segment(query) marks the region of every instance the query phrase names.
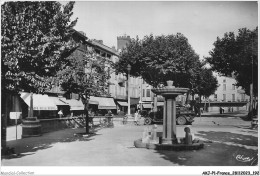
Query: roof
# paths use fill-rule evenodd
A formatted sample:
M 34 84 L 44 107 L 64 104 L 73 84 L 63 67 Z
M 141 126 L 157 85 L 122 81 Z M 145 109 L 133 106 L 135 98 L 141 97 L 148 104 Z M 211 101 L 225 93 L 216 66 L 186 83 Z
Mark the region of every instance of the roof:
M 98 47 L 103 50 L 104 50 L 109 53 L 113 55 L 119 56 L 119 53 L 115 51 L 111 48 L 94 40 L 90 42 L 95 46 Z

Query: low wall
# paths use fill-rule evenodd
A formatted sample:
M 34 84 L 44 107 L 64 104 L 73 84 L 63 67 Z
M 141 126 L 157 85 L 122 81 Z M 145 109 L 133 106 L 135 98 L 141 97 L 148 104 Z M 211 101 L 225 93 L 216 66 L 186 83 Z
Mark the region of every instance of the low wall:
M 41 125 L 41 129 L 42 133 L 50 132 L 68 128 L 76 128 L 85 127 L 85 121 L 84 117 L 67 117 L 65 118 L 44 119 L 37 119 L 39 120 Z M 93 119 L 93 124 L 95 125 L 99 125 L 102 120 L 105 119 L 105 116 L 95 116 Z M 113 118 L 113 122 L 117 125 L 122 124 L 122 122 L 123 118 L 119 118 Z
M 41 129 L 42 133 L 44 133 L 59 130 L 67 128 L 72 128 L 83 127 L 84 125 L 82 121 L 83 121 L 83 118 L 81 117 L 74 117 L 70 118 L 63 118 L 45 119 L 37 119 L 39 120 L 41 125 Z
M 50 132 L 68 128 L 76 128 L 85 127 L 85 121 L 84 117 L 67 117 L 65 118 L 44 119 L 37 119 L 39 120 L 41 125 L 41 129 L 42 133 Z M 95 116 L 93 119 L 93 124 L 95 125 L 99 125 L 102 120 L 107 118 L 104 116 Z M 114 125 L 121 125 L 123 120 L 123 118 L 121 117 L 114 117 L 113 120 Z

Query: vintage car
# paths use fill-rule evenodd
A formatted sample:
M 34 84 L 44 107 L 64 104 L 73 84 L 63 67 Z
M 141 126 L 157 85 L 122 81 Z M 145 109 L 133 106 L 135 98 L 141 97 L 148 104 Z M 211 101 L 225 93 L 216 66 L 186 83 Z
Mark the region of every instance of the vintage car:
M 190 108 L 180 105 L 176 105 L 176 124 L 179 125 L 189 125 L 193 122 L 196 115 L 194 111 L 190 110 Z M 156 112 L 150 112 L 148 115 L 144 116 L 144 123 L 147 125 L 149 125 L 153 123 L 163 123 L 163 109 L 158 109 L 158 111 Z

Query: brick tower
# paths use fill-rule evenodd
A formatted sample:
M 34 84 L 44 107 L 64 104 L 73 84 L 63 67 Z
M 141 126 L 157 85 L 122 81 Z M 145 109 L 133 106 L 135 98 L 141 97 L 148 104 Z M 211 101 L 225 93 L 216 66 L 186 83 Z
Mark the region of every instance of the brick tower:
M 129 36 L 123 35 L 125 36 L 121 36 L 117 37 L 117 50 L 121 50 L 125 47 L 126 47 L 127 44 L 130 43 L 131 39 L 130 36 Z

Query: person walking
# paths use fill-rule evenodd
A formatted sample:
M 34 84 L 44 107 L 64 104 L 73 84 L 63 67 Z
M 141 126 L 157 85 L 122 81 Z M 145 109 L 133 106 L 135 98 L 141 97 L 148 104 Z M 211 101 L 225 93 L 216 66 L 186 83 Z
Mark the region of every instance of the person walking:
M 139 121 L 138 117 L 139 119 L 139 114 L 137 110 L 136 113 L 134 115 L 134 124 L 137 125 L 138 125 L 138 119 Z
M 63 115 L 63 113 L 61 109 L 58 113 L 59 117 L 61 118 Z

